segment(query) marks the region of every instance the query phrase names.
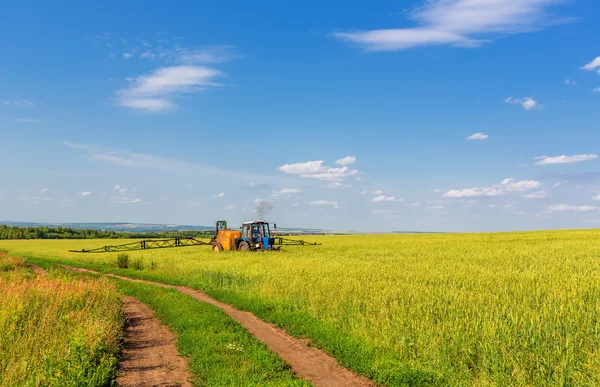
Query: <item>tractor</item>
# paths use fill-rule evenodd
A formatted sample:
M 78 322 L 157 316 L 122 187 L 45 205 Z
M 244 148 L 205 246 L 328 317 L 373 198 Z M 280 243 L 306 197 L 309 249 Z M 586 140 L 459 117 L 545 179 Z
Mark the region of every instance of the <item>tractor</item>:
M 268 251 L 279 250 L 280 247 L 275 247 L 275 238 L 271 235 L 269 223 L 263 220 L 258 220 L 243 223 L 240 231 L 228 229 L 226 221 L 217 221 L 216 224 L 215 234 L 210 243 L 214 252 L 219 252 L 223 250 L 234 251 Z

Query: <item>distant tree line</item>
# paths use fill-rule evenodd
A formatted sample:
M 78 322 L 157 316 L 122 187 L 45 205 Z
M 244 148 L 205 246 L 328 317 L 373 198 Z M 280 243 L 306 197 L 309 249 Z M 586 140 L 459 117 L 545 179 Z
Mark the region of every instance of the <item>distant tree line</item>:
M 191 231 L 145 232 L 121 232 L 105 230 L 87 229 L 78 229 L 66 227 L 51 227 L 43 226 L 35 227 L 31 226 L 25 227 L 0 225 L 0 240 L 31 239 L 107 239 L 130 238 L 138 239 L 155 238 L 195 237 L 205 237 L 214 235 L 214 231 Z

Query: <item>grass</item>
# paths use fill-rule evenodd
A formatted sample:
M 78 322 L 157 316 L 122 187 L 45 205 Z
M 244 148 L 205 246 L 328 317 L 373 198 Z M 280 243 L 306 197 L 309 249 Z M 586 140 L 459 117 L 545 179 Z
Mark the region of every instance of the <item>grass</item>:
M 274 254 L 213 253 L 202 247 L 129 252 L 131 259 L 155 263 L 152 270 L 118 269 L 115 254 L 74 254 L 66 250 L 101 246 L 112 241 L 0 241 L 0 247 L 16 254 L 175 284 L 180 284 L 203 290 L 214 297 L 249 311 L 288 330 L 292 334 L 305 337 L 334 356 L 343 364 L 383 385 L 522 386 L 600 386 L 600 250 L 598 230 L 515 233 L 477 234 L 341 236 L 306 238 L 324 243 L 318 247 L 291 247 Z
M 43 277 L 36 276 L 28 270 L 22 260 L 2 255 L 0 261 L 0 386 L 102 386 L 110 384 L 114 378 L 122 330 L 123 318 L 120 298 L 114 285 L 105 279 L 80 279 L 54 271 Z
M 288 366 L 265 346 L 219 309 L 211 305 L 199 302 L 173 289 L 166 289 L 155 286 L 114 279 L 121 292 L 136 298 L 154 310 L 157 317 L 173 331 L 177 334 L 178 339 L 177 346 L 180 353 L 189 358 L 189 368 L 197 379 L 196 385 L 211 386 L 308 386 L 311 385 L 295 378 Z

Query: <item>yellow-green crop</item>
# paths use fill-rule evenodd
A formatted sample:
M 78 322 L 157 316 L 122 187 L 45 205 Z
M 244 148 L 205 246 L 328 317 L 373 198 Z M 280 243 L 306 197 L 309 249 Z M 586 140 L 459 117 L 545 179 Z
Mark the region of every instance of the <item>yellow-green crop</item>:
M 600 382 L 600 230 L 517 233 L 420 235 L 378 235 L 306 237 L 324 244 L 317 247 L 288 247 L 278 253 L 212 253 L 207 246 L 131 252 L 129 257 L 143 261 L 144 270 L 117 270 L 115 253 L 91 254 L 67 253 L 68 249 L 92 248 L 124 241 L 91 240 L 77 241 L 0 241 L 0 248 L 25 256 L 31 256 L 199 288 L 220 299 L 250 311 L 285 328 L 294 334 L 306 336 L 351 368 L 384 385 L 445 385 L 458 386 L 515 385 L 598 386 Z
M 36 276 L 29 272 L 21 260 L 0 256 L 0 386 L 95 386 L 108 385 L 114 377 L 124 321 L 121 300 L 113 283 L 105 279 L 82 279 L 52 271 L 46 276 Z

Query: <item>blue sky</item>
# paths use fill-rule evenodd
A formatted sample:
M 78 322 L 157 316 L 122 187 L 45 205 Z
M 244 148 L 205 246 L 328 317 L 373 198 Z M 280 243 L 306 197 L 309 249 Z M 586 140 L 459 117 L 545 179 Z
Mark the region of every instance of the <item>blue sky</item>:
M 208 225 L 221 218 L 234 223 L 255 218 L 257 202 L 272 208 L 266 217 L 284 227 L 311 227 L 368 231 L 415 230 L 448 231 L 481 231 L 593 227 L 600 225 L 600 130 L 600 88 L 599 5 L 595 1 L 539 0 L 419 0 L 415 1 L 278 2 L 274 1 L 201 3 L 125 2 L 107 1 L 95 4 L 67 1 L 58 6 L 45 2 L 3 2 L 0 14 L 0 220 L 51 222 L 141 222 Z

